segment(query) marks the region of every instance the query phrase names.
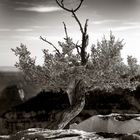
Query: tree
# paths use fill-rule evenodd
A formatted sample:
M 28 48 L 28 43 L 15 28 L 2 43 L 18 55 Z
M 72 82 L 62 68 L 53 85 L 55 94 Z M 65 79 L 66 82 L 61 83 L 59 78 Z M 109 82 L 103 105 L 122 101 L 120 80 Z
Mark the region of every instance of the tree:
M 61 121 L 54 125 L 56 126 L 51 126 L 51 128 L 64 128 L 68 122 L 81 112 L 84 106 L 85 102 L 85 97 L 84 95 L 86 91 L 91 90 L 98 87 L 98 88 L 108 90 L 113 90 L 114 87 L 128 88 L 134 90 L 139 83 L 135 82 L 136 81 L 131 82 L 129 77 L 121 78 L 127 71 L 127 66 L 123 63 L 120 52 L 123 47 L 122 41 L 116 40 L 114 35 L 110 34 L 110 39 L 108 40 L 104 37 L 102 41 L 97 43 L 97 45 L 93 45 L 91 49 L 91 54 L 86 53 L 86 48 L 88 44 L 87 24 L 88 20 L 87 19 L 83 28 L 76 14 L 83 2 L 83 0 L 81 0 L 78 6 L 74 9 L 70 9 L 66 8 L 62 0 L 56 0 L 57 4 L 66 11 L 70 12 L 78 24 L 82 35 L 82 41 L 81 45 L 73 42 L 72 38 L 68 37 L 67 28 L 63 21 L 66 38 L 64 38 L 64 42 L 57 42 L 61 49 L 59 49 L 50 42 L 41 36 L 40 39 L 52 46 L 55 50 L 55 54 L 49 53 L 49 50 L 43 49 L 44 57 L 44 64 L 41 66 L 35 64 L 35 58 L 31 58 L 30 53 L 25 45 L 21 44 L 21 46 L 16 48 L 12 50 L 19 59 L 15 66 L 22 70 L 26 77 L 26 79 L 40 85 L 43 89 L 52 90 L 63 90 L 67 92 L 71 106 L 71 108 L 62 113 L 62 117 Z M 75 49 L 78 53 L 73 53 Z
M 138 70 L 138 68 L 137 59 L 132 57 L 133 56 L 128 56 L 127 59 L 128 66 L 129 72 L 131 77 L 133 77 L 137 74 Z
M 135 86 L 133 87 L 132 85 L 134 84 L 130 84 L 130 78 L 122 78 L 123 75 L 127 75 L 128 73 L 128 66 L 125 65 L 121 56 L 121 50 L 123 49 L 124 43 L 123 45 L 123 40 L 117 40 L 116 42 L 115 36 L 110 31 L 110 37 L 108 41 L 104 36 L 100 43 L 98 40 L 97 45 L 92 45 L 91 52 L 91 59 L 93 67 L 94 73 L 97 71 L 96 76 L 95 81 L 97 81 L 96 79 L 99 79 L 99 82 L 103 81 L 103 83 L 106 83 L 104 88 L 106 88 L 106 86 L 112 88 L 114 85 L 114 87 L 129 88 L 135 88 Z M 100 83 L 99 86 L 100 88 Z

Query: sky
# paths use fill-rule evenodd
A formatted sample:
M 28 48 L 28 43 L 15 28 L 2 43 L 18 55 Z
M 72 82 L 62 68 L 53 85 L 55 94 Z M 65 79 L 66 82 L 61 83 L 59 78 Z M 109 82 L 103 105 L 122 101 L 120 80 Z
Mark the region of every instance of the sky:
M 32 53 L 33 57 L 37 56 L 37 64 L 41 64 L 42 60 L 43 62 L 42 54 L 43 56 L 42 49 L 48 49 L 53 52 L 53 47 L 39 39 L 40 36 L 44 37 L 51 42 L 56 46 L 58 45 L 57 41 L 62 41 L 65 36 L 64 28 L 62 22 L 64 21 L 67 26 L 69 36 L 73 38 L 75 42 L 81 41 L 81 36 L 80 32 L 79 27 L 74 19 L 69 12 L 63 10 L 56 4 L 55 0 L 0 0 L 0 66 L 13 66 L 17 60 L 16 56 L 14 54 L 10 49 L 13 48 L 19 47 L 21 43 L 25 44 Z M 85 19 L 89 19 L 88 26 L 89 42 L 89 46 L 88 50 L 90 50 L 91 44 L 96 44 L 98 39 L 100 41 L 104 35 L 108 38 L 111 30 L 117 39 L 124 39 L 125 45 L 122 52 L 122 56 L 126 63 L 127 55 L 131 55 L 137 58 L 140 65 L 140 40 L 140 0 L 84 0 L 84 1 L 80 9 L 76 13 L 80 21 L 84 26 Z M 65 4 L 68 8 L 74 8 L 79 2 L 79 0 L 64 0 Z

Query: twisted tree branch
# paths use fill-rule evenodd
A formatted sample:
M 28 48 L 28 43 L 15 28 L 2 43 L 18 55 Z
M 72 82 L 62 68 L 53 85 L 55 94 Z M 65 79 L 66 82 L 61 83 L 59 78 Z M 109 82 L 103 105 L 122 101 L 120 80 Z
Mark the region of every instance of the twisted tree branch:
M 80 28 L 81 33 L 83 34 L 84 33 L 83 28 L 77 16 L 74 11 L 72 11 L 72 15 L 75 19 L 77 22 Z
M 68 41 L 68 37 L 67 28 L 65 22 L 63 22 L 65 32 L 66 38 L 67 43 Z
M 77 52 L 80 56 L 80 50 L 78 49 L 81 49 L 80 45 L 78 45 L 78 41 L 75 46 L 76 46 Z
M 77 53 L 80 55 L 81 59 L 81 65 L 86 65 L 87 61 L 88 61 L 89 55 L 87 55 L 86 48 L 88 44 L 88 38 L 89 40 L 87 32 L 88 19 L 87 18 L 84 26 L 83 28 L 82 25 L 75 12 L 79 9 L 81 5 L 84 0 L 80 0 L 80 4 L 74 9 L 70 9 L 66 8 L 63 2 L 65 1 L 63 0 L 61 0 L 61 2 L 58 0 L 56 0 L 57 4 L 63 9 L 66 11 L 70 12 L 71 14 L 72 12 L 72 17 L 74 17 L 80 28 L 80 29 L 82 36 L 82 42 L 81 46 L 79 46 L 76 44 Z M 63 23 L 64 25 L 64 27 L 66 35 L 66 39 L 68 38 L 66 25 Z
M 61 2 L 58 0 L 56 0 L 57 4 L 63 9 L 69 12 L 73 12 L 71 11 L 75 12 L 80 8 L 84 0 L 81 0 L 79 5 L 74 9 L 69 9 L 65 7 L 63 1 L 65 0 L 61 0 Z
M 40 39 L 52 46 L 56 51 L 58 54 L 61 54 L 59 50 L 56 48 L 58 47 L 56 47 L 50 42 L 41 36 L 40 35 Z

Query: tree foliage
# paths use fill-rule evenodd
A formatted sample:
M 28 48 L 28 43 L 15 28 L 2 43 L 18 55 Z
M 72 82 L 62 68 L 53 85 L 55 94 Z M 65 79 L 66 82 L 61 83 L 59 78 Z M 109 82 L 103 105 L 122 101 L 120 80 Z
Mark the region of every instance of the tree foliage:
M 128 56 L 127 59 L 128 67 L 130 76 L 132 77 L 138 73 L 138 68 L 137 59 L 131 56 Z
M 56 0 L 56 3 L 64 10 L 71 13 L 73 17 L 79 26 L 82 36 L 81 40 L 81 44 L 75 43 L 73 41 L 68 35 L 67 28 L 63 21 L 66 38 L 64 38 L 64 42 L 58 42 L 60 49 L 59 49 L 50 42 L 41 36 L 40 39 L 52 46 L 55 50 L 55 54 L 52 54 L 46 49 L 43 50 L 44 56 L 44 64 L 40 66 L 35 63 L 36 58 L 31 58 L 30 53 L 25 45 L 21 44 L 21 46 L 11 50 L 15 53 L 15 55 L 19 57 L 19 61 L 16 63 L 16 67 L 17 67 L 25 73 L 26 79 L 40 85 L 43 88 L 47 89 L 60 90 L 58 89 L 66 90 L 70 83 L 75 80 L 81 80 L 85 81 L 85 88 L 88 90 L 95 88 L 102 88 L 108 90 L 110 90 L 116 87 L 135 89 L 139 82 L 137 81 L 131 81 L 131 78 L 135 76 L 137 71 L 138 67 L 136 59 L 131 56 L 128 56 L 128 65 L 125 65 L 121 56 L 121 51 L 124 45 L 122 40 L 116 40 L 114 35 L 110 32 L 110 37 L 108 40 L 104 37 L 100 43 L 98 40 L 97 45 L 92 45 L 90 54 L 86 50 L 88 44 L 88 40 L 89 40 L 87 32 L 88 19 L 87 18 L 83 27 L 81 23 L 77 16 L 76 11 L 78 11 L 84 0 L 80 0 L 79 4 L 75 9 L 70 9 L 65 6 L 64 0 Z
M 73 43 L 73 40 L 70 38 L 65 39 L 64 42 L 58 42 L 60 48 L 59 53 L 55 50 L 54 54 L 49 53 L 49 50 L 43 49 L 44 57 L 44 64 L 41 66 L 35 64 L 35 59 L 31 58 L 30 53 L 25 45 L 21 44 L 21 46 L 11 50 L 14 51 L 15 55 L 19 57 L 19 62 L 16 63 L 16 67 L 17 67 L 24 72 L 27 79 L 28 80 L 40 85 L 43 88 L 57 90 L 61 89 L 66 90 L 68 86 L 73 80 L 78 79 L 83 79 L 85 82 L 87 91 L 95 88 L 100 88 L 108 90 L 114 89 L 112 88 L 117 87 L 134 89 L 139 83 L 136 81 L 131 82 L 132 74 L 135 76 L 137 67 L 136 61 L 137 60 L 131 57 L 128 57 L 128 65 L 125 65 L 121 56 L 121 51 L 123 48 L 123 42 L 119 40 L 116 41 L 115 37 L 111 32 L 109 40 L 104 37 L 100 43 L 98 40 L 97 45 L 92 45 L 90 55 L 86 65 L 83 66 L 81 63 L 81 58 L 79 52 L 75 53 L 77 49 L 77 44 Z M 123 75 L 127 75 L 124 79 Z

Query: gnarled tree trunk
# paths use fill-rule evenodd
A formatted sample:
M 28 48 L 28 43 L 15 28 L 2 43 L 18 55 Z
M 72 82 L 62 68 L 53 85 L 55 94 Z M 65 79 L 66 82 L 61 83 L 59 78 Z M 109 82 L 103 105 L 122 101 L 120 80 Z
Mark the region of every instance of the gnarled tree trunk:
M 84 85 L 85 87 L 83 80 L 76 80 L 72 82 L 69 87 L 67 91 L 70 103 L 70 108 L 67 109 L 62 111 L 56 112 L 54 112 L 55 118 L 56 118 L 54 123 L 54 120 L 50 121 L 50 122 L 47 126 L 46 128 L 53 129 L 61 129 L 65 128 L 66 125 L 80 113 L 83 109 L 85 105 L 85 94 Z

